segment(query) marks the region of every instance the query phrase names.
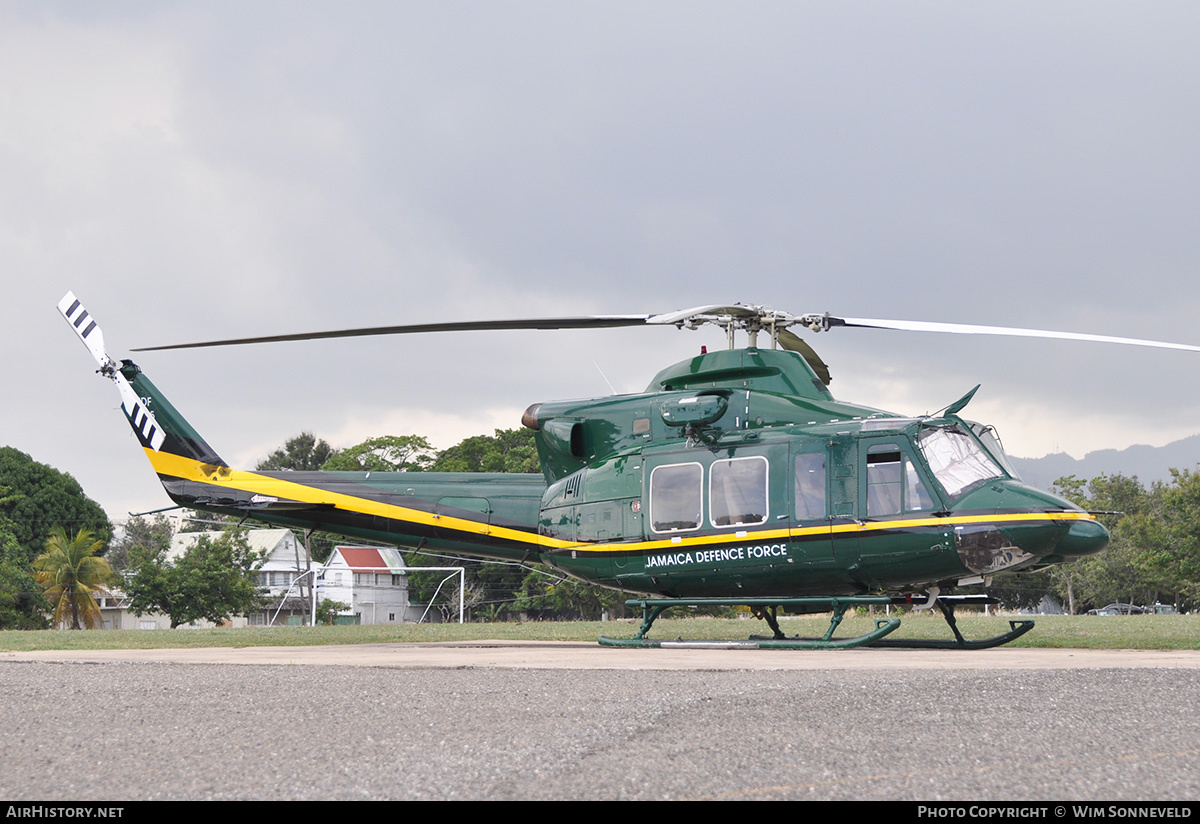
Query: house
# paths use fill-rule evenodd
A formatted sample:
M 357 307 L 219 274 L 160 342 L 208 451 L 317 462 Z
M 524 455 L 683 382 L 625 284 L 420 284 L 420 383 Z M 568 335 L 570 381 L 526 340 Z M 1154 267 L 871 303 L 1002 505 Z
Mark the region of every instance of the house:
M 396 547 L 361 547 L 337 546 L 324 567 L 323 578 L 318 584 L 318 601 L 328 599 L 350 605 L 341 615 L 354 617 L 357 624 L 396 624 L 417 621 L 421 615 L 410 606 L 407 575 L 408 571 Z
M 311 585 L 313 568 L 306 549 L 292 531 L 285 529 L 263 529 L 250 531 L 247 536 L 251 549 L 265 554 L 265 561 L 257 573 L 259 584 L 267 593 L 264 610 L 248 616 L 250 626 L 285 625 L 306 625 L 311 623 L 313 604 Z
M 286 529 L 247 530 L 246 537 L 250 549 L 265 556 L 265 562 L 255 575 L 266 596 L 263 609 L 245 616 L 237 616 L 225 625 L 235 627 L 279 625 L 309 623 L 312 609 L 310 575 L 305 575 L 311 568 L 305 548 L 291 531 Z M 157 612 L 136 616 L 128 608 L 126 595 L 121 590 L 111 590 L 98 597 L 104 629 L 170 629 L 170 618 Z M 203 536 L 213 540 L 220 537 L 222 532 L 180 532 L 174 536 L 166 557 L 170 560 L 177 559 Z M 206 628 L 214 625 L 202 620 L 196 624 L 187 624 L 184 628 Z
M 95 594 L 95 599 L 101 615 L 100 629 L 170 629 L 170 620 L 168 616 L 158 613 L 154 613 L 138 616 L 128 609 L 128 598 L 122 589 L 109 588 Z

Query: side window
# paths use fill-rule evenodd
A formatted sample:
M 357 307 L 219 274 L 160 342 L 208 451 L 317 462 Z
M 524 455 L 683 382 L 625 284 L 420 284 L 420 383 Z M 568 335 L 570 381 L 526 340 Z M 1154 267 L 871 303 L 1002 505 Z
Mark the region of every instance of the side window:
M 882 444 L 869 447 L 866 459 L 867 513 L 869 517 L 892 515 L 908 512 L 931 510 L 935 507 L 912 461 L 894 444 Z
M 870 447 L 866 458 L 867 516 L 878 516 L 898 514 L 901 512 L 901 502 L 902 456 L 896 446 L 888 444 Z
M 652 470 L 650 480 L 650 511 L 651 527 L 654 532 L 664 533 L 697 530 L 700 526 L 702 518 L 702 466 L 697 463 L 658 466 Z
M 764 456 L 746 457 L 714 461 L 710 470 L 710 517 L 715 527 L 752 525 L 764 523 L 768 516 L 768 461 Z
M 795 519 L 800 520 L 824 519 L 827 515 L 826 502 L 826 457 L 824 453 L 806 453 L 797 455 L 794 463 L 795 479 L 794 491 L 795 509 Z
M 905 466 L 906 480 L 905 511 L 928 511 L 934 509 L 932 498 L 928 493 L 913 463 L 907 459 L 904 462 Z

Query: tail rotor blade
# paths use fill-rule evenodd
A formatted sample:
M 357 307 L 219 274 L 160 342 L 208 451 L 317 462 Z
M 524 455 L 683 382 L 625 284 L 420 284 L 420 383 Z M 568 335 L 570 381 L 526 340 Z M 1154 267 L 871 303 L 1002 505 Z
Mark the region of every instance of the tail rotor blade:
M 102 370 L 115 368 L 115 363 L 108 355 L 104 346 L 103 334 L 97 323 L 72 292 L 68 292 L 58 305 L 58 309 L 79 338 L 89 350 Z
M 71 291 L 58 303 L 58 309 L 79 338 L 89 350 L 99 366 L 99 373 L 113 381 L 121 397 L 122 405 L 131 425 L 142 441 L 156 451 L 160 450 L 165 440 L 165 433 L 150 410 L 138 395 L 116 362 L 106 353 L 102 331 L 94 319 Z

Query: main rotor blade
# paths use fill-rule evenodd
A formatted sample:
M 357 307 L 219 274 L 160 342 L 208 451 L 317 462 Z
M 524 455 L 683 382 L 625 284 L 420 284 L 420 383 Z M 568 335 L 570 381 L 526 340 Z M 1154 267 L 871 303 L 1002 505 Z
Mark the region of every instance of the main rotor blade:
M 613 315 L 609 316 L 587 316 L 545 319 L 498 320 L 490 321 L 465 321 L 335 330 L 319 332 L 288 334 L 137 348 L 132 350 L 141 352 L 279 342 L 450 331 L 535 330 L 606 328 L 646 325 L 654 315 Z
M 932 322 L 853 318 L 836 318 L 830 317 L 829 326 L 838 326 L 887 329 L 906 331 L 933 332 L 960 334 L 978 334 L 1072 340 L 1132 345 L 1200 352 L 1200 346 L 1122 337 L 1018 328 Z
M 708 305 L 664 314 L 583 316 L 559 318 L 480 321 L 461 321 L 352 329 L 331 330 L 322 332 L 298 333 L 136 348 L 138 352 L 310 340 L 450 331 L 543 330 L 607 328 L 643 325 L 683 325 L 695 318 L 704 318 L 709 323 L 713 317 L 751 318 L 760 316 L 760 307 L 736 305 Z

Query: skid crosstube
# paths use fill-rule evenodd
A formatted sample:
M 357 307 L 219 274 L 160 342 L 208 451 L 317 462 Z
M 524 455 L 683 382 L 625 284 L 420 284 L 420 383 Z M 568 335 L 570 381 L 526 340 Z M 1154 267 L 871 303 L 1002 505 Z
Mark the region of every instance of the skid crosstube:
M 954 640 L 888 638 L 900 625 L 900 620 L 895 618 L 876 621 L 874 629 L 860 636 L 838 639 L 832 638 L 847 609 L 860 606 L 912 605 L 912 598 L 887 596 L 833 596 L 827 597 L 729 599 L 709 598 L 685 599 L 630 599 L 625 605 L 642 609 L 643 619 L 638 632 L 632 639 L 598 638 L 600 645 L 627 648 L 758 649 L 848 649 L 862 646 L 921 649 L 985 649 L 1002 645 L 1016 639 L 1033 628 L 1033 620 L 1010 620 L 1010 631 L 990 638 L 976 641 L 967 641 L 957 628 L 953 610 L 958 603 L 993 604 L 997 601 L 987 596 L 945 596 L 935 601 L 955 636 Z M 682 639 L 661 641 L 645 638 L 657 618 L 668 609 L 681 606 L 749 606 L 756 617 L 766 620 L 773 632 L 771 637 L 752 637 L 744 641 L 690 641 Z M 787 637 L 776 622 L 778 607 L 793 607 L 800 613 L 831 611 L 830 626 L 822 638 Z

